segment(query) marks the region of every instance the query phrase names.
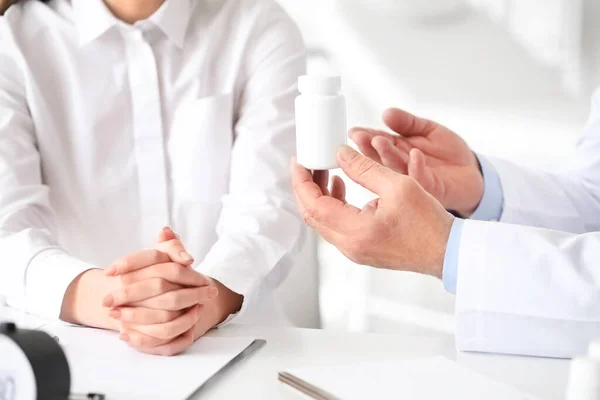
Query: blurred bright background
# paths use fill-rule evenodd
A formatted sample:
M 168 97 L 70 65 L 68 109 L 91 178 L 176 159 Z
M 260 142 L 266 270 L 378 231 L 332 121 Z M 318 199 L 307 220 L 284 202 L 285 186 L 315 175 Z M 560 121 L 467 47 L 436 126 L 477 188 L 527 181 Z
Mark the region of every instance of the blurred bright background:
M 394 106 L 443 123 L 463 136 L 476 151 L 491 157 L 500 157 L 537 168 L 566 169 L 572 161 L 576 140 L 586 122 L 590 96 L 600 81 L 600 4 L 593 0 L 279 0 L 302 30 L 309 52 L 309 73 L 341 74 L 348 103 L 348 126 L 382 126 L 380 115 L 385 108 Z M 297 267 L 279 294 L 292 321 L 299 326 L 346 330 L 411 333 L 426 335 L 448 335 L 454 331 L 454 297 L 444 292 L 441 282 L 414 274 L 375 270 L 353 264 L 314 233 Z M 360 206 L 372 198 L 371 194 L 350 184 L 348 197 L 351 203 Z

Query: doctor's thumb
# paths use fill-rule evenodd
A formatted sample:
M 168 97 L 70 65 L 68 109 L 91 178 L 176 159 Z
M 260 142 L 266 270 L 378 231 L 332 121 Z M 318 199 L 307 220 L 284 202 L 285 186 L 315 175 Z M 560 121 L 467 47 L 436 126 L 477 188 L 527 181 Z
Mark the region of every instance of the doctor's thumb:
M 351 179 L 358 184 L 377 194 L 381 195 L 393 187 L 393 181 L 397 178 L 397 174 L 388 168 L 364 156 L 345 144 L 338 151 L 337 157 L 341 168 L 346 174 Z

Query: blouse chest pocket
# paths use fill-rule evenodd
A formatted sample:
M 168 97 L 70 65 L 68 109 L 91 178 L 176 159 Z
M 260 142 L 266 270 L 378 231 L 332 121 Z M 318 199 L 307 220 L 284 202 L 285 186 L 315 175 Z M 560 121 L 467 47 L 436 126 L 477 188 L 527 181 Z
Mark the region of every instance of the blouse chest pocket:
M 228 190 L 228 186 L 231 152 L 233 141 L 233 99 L 232 94 L 222 94 L 214 96 L 187 101 L 176 110 L 173 118 L 168 145 L 168 151 L 171 168 L 171 176 L 173 184 L 173 193 L 176 199 L 183 201 L 190 201 L 217 202 Z

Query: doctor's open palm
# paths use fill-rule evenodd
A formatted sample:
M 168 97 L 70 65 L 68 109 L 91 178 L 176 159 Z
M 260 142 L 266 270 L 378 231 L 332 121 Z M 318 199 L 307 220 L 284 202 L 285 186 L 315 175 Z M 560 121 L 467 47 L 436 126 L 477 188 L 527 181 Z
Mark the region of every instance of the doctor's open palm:
M 366 128 L 353 128 L 350 132 L 350 137 L 365 155 L 399 173 L 411 176 L 427 191 L 431 194 L 447 209 L 455 210 L 464 217 L 470 216 L 477 207 L 482 197 L 484 185 L 477 158 L 463 139 L 446 127 L 429 120 L 418 117 L 398 109 L 387 109 L 383 115 L 384 123 L 397 134 Z

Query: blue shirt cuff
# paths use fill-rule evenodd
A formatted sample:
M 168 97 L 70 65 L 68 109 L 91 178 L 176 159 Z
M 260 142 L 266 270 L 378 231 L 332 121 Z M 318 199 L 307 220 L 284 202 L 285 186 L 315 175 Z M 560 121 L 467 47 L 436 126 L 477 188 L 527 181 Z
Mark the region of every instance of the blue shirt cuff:
M 450 293 L 456 294 L 458 261 L 460 242 L 462 234 L 462 231 L 465 220 L 459 218 L 455 218 L 450 233 L 449 238 L 447 243 L 442 275 L 443 283 L 445 290 Z
M 482 173 L 484 180 L 484 192 L 480 203 L 474 213 L 470 218 L 475 220 L 490 221 L 498 221 L 501 217 L 503 209 L 504 197 L 502 186 L 498 173 L 492 164 L 484 157 L 480 155 L 476 155 L 481 166 Z

